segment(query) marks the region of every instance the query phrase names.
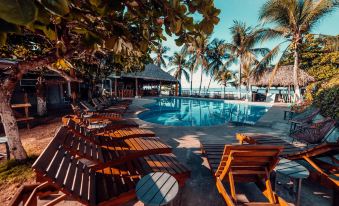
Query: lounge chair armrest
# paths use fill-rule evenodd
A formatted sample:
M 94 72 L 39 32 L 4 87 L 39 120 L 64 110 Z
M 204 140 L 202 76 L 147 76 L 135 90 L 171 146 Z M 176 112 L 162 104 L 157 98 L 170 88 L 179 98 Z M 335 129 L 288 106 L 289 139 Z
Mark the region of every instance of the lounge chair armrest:
M 305 123 L 303 121 L 297 120 L 289 120 L 290 123 L 299 124 Z

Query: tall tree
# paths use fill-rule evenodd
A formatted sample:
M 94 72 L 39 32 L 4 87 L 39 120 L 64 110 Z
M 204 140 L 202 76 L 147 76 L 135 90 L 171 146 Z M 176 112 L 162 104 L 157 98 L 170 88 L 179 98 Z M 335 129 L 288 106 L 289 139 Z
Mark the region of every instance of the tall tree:
M 211 43 L 209 44 L 208 53 L 207 51 L 208 66 L 206 70 L 206 74 L 210 76 L 209 85 L 208 83 L 207 91 L 207 93 L 210 87 L 210 84 L 212 80 L 218 73 L 218 72 L 222 70 L 224 63 L 225 60 L 229 58 L 230 58 L 230 53 L 229 55 L 226 51 L 225 44 L 225 40 L 213 39 Z
M 169 59 L 169 66 L 173 66 L 173 68 L 168 71 L 171 73 L 173 73 L 174 76 L 178 81 L 176 85 L 176 95 L 178 92 L 178 84 L 182 85 L 181 84 L 182 76 L 184 76 L 187 82 L 188 80 L 189 82 L 189 70 L 188 72 L 189 66 L 188 62 L 186 59 L 186 53 L 182 51 L 180 52 L 175 52 Z
M 202 79 L 204 71 L 204 70 L 208 68 L 207 54 L 209 37 L 208 35 L 201 31 L 197 31 L 195 34 L 195 37 L 188 45 L 187 51 L 192 55 L 192 59 L 191 64 L 192 62 L 193 66 L 190 71 L 197 71 L 199 66 L 200 66 L 201 70 L 200 80 L 199 91 L 199 96 L 201 92 L 202 83 Z
M 0 86 L 0 113 L 11 152 L 15 158 L 21 160 L 27 157 L 19 137 L 18 129 L 10 103 L 15 86 L 25 73 L 38 67 L 45 67 L 62 75 L 69 81 L 77 79 L 67 74 L 73 73 L 74 69 L 70 63 L 72 58 L 81 56 L 86 53 L 92 53 L 96 51 L 112 52 L 113 62 L 126 71 L 142 69 L 150 54 L 150 46 L 161 40 L 165 40 L 164 31 L 169 35 L 176 34 L 178 46 L 188 41 L 189 32 L 193 32 L 197 26 L 205 32 L 210 34 L 219 20 L 218 15 L 221 11 L 214 7 L 214 2 L 201 0 L 191 1 L 167 1 L 149 0 L 127 1 L 93 1 L 61 0 L 51 1 L 27 0 L 9 1 L 0 1 L 0 47 L 4 47 L 0 56 L 6 58 L 16 58 L 18 61 L 1 61 Z M 195 23 L 193 17 L 197 12 L 203 16 L 200 22 Z
M 162 65 L 163 66 L 166 67 L 166 64 L 165 59 L 168 59 L 169 57 L 169 56 L 165 54 L 168 53 L 170 49 L 169 47 L 163 46 L 163 45 L 159 43 L 159 45 L 155 47 L 154 51 L 156 55 L 156 56 L 153 60 L 160 69 Z
M 274 26 L 267 30 L 266 38 L 284 37 L 290 43 L 289 46 L 293 51 L 294 62 L 293 63 L 293 71 L 294 93 L 296 102 L 300 99 L 300 92 L 298 82 L 298 75 L 300 56 L 300 47 L 306 35 L 313 29 L 320 19 L 331 12 L 339 6 L 338 1 L 328 0 L 268 0 L 262 7 L 260 10 L 259 19 L 265 23 L 270 23 Z M 279 68 L 279 61 L 276 65 L 275 70 Z
M 235 78 L 236 78 L 236 74 L 229 70 L 225 69 L 226 70 L 219 70 L 219 71 L 215 73 L 214 77 L 217 82 L 221 84 L 224 88 L 224 96 L 225 94 L 225 90 L 227 86 L 230 82 L 234 82 Z
M 225 43 L 226 48 L 231 52 L 231 56 L 224 66 L 227 67 L 233 63 L 239 63 L 239 73 L 238 71 L 239 79 L 239 98 L 241 98 L 241 86 L 244 82 L 242 78 L 244 73 L 249 77 L 248 75 L 257 74 L 262 74 L 263 70 L 273 55 L 277 53 L 276 49 L 271 51 L 267 48 L 257 47 L 257 44 L 261 42 L 263 39 L 264 30 L 258 27 L 253 28 L 246 25 L 246 23 L 238 21 L 234 21 L 233 25 L 230 30 L 232 37 L 231 43 Z M 263 61 L 258 61 L 258 56 L 263 56 Z M 247 95 L 249 91 L 247 86 Z M 248 83 L 245 84 L 248 85 Z

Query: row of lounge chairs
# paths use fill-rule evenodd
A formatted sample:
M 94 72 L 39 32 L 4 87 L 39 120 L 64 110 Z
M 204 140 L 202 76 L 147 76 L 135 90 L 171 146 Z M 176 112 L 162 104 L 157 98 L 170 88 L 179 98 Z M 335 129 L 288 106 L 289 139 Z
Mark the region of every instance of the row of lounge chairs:
M 333 200 L 333 205 L 339 204 L 338 200 L 339 188 L 339 169 L 338 165 L 339 145 L 339 136 L 334 133 L 336 122 L 329 118 L 322 119 L 312 123 L 315 116 L 319 113 L 318 109 L 312 107 L 308 109 L 303 113 L 296 115 L 290 119 L 291 124 L 294 124 L 290 135 L 293 139 L 291 142 L 281 138 L 263 134 L 245 133 L 237 133 L 236 137 L 241 145 L 213 144 L 201 143 L 201 147 L 202 151 L 206 156 L 210 165 L 211 170 L 215 177 L 217 189 L 229 206 L 238 205 L 239 201 L 235 188 L 235 182 L 255 182 L 269 202 L 257 202 L 245 203 L 245 205 L 289 205 L 274 193 L 269 179 L 270 173 L 276 165 L 280 158 L 285 158 L 290 160 L 297 161 L 307 167 L 311 172 L 311 178 L 316 181 L 333 189 L 334 193 Z M 228 187 L 224 186 L 223 179 L 229 182 Z M 295 144 L 296 141 L 300 142 L 305 144 Z
M 94 108 L 87 108 L 89 102 L 80 102 L 80 105 L 73 105 L 76 114 L 65 116 L 62 121 L 64 125 L 59 128 L 54 137 L 32 166 L 37 174 L 37 181 L 41 185 L 23 187 L 18 194 L 12 201 L 11 205 L 37 205 L 37 199 L 43 195 L 62 192 L 64 194 L 49 202 L 48 205 L 54 205 L 68 196 L 86 205 L 120 205 L 135 198 L 135 185 L 144 175 L 159 171 L 169 173 L 176 178 L 180 186 L 183 186 L 186 180 L 190 175 L 190 171 L 176 159 L 170 146 L 160 140 L 152 131 L 139 128 L 137 124 L 130 120 L 123 119 L 119 113 L 112 113 L 110 109 L 126 111 L 130 102 L 100 98 Z

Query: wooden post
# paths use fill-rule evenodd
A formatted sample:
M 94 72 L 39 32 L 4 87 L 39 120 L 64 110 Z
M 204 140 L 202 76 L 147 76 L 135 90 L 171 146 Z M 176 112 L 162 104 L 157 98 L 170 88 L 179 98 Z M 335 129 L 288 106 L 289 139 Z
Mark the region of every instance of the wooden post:
M 24 107 L 25 117 L 28 118 L 29 116 L 29 108 L 28 107 Z M 24 101 L 25 105 L 27 103 L 29 103 L 27 92 L 25 92 L 24 95 Z M 27 128 L 28 129 L 30 129 L 29 121 L 26 122 Z
M 114 80 L 115 88 L 114 87 L 115 95 L 117 98 L 118 96 L 118 94 L 117 91 L 118 93 L 117 88 L 117 82 L 118 84 L 117 79 L 116 77 Z
M 71 87 L 71 93 L 72 103 L 76 103 L 77 93 L 76 91 L 79 90 L 79 86 L 78 85 L 78 89 L 76 83 L 74 82 L 72 82 L 70 83 Z M 74 68 L 71 68 L 70 71 L 70 75 L 71 77 L 75 77 L 75 72 Z
M 135 98 L 138 98 L 138 78 L 135 78 Z

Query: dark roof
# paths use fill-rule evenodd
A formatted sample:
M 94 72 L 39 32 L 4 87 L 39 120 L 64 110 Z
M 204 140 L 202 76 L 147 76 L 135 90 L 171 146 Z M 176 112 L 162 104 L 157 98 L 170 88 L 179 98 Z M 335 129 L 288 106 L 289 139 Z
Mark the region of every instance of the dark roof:
M 121 75 L 121 77 L 126 78 L 137 78 L 151 80 L 157 80 L 171 82 L 177 82 L 177 79 L 157 66 L 153 64 L 147 64 L 144 70 L 139 72 L 135 72 L 127 73 L 123 72 Z M 115 76 L 116 75 L 111 75 L 108 77 L 114 78 Z
M 276 73 L 273 79 L 271 87 L 272 86 L 279 86 L 288 87 L 289 85 L 293 85 L 293 65 L 289 65 L 285 66 L 280 66 L 276 72 Z M 272 73 L 273 68 L 271 68 L 271 69 L 265 72 L 262 77 L 257 80 L 256 79 L 252 77 L 250 80 L 250 84 L 254 86 L 268 86 Z M 299 86 L 305 86 L 312 82 L 316 80 L 306 72 L 300 69 L 299 68 L 298 77 L 298 82 Z

